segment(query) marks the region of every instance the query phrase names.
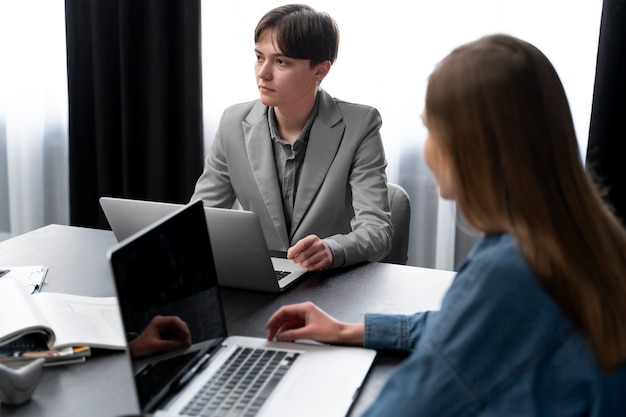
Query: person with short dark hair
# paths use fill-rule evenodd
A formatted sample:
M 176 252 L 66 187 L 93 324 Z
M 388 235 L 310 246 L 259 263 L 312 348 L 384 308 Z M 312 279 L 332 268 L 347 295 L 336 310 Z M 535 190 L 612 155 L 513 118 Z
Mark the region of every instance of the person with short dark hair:
M 484 234 L 459 270 L 439 310 L 406 315 L 365 314 L 364 325 L 339 322 L 311 303 L 283 306 L 268 320 L 268 338 L 281 340 L 314 339 L 323 342 L 408 351 L 411 355 L 398 366 L 365 416 L 626 416 L 626 234 L 595 188 L 582 165 L 568 102 L 558 75 L 548 59 L 535 46 L 511 36 L 493 34 L 457 48 L 436 67 L 429 79 L 422 119 L 429 132 L 423 154 L 436 179 L 441 197 L 456 201 L 468 222 Z
M 224 111 L 202 173 L 196 184 L 191 200 L 202 199 L 205 206 L 231 208 L 237 200 L 243 209 L 253 211 L 258 216 L 269 250 L 287 251 L 287 257 L 309 270 L 327 269 L 383 259 L 390 249 L 393 231 L 391 223 L 386 174 L 386 161 L 380 133 L 382 122 L 379 112 L 373 107 L 347 102 L 334 98 L 319 86 L 337 58 L 339 39 L 338 27 L 329 15 L 305 5 L 285 5 L 272 10 L 264 15 L 255 29 L 256 78 L 260 96 L 257 100 L 232 106 Z

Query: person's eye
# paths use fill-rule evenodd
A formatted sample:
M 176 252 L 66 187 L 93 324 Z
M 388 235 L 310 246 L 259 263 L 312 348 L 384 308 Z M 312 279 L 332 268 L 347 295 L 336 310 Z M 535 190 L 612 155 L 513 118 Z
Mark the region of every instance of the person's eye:
M 278 65 L 283 66 L 287 65 L 288 63 L 288 62 L 282 59 L 277 59 L 277 61 L 276 61 Z
M 254 56 L 256 56 L 256 60 L 257 62 L 261 62 L 263 61 L 263 57 L 257 54 Z

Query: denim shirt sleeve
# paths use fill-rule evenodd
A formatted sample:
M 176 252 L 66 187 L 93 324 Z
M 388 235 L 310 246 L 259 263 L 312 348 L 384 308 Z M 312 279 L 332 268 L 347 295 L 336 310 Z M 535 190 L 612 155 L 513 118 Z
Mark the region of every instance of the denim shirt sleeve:
M 429 318 L 436 314 L 436 312 L 423 312 L 410 315 L 365 314 L 364 347 L 379 350 L 393 350 L 412 351 L 418 343 L 426 322 Z
M 411 349 L 411 355 L 395 369 L 379 396 L 363 416 L 446 416 L 511 415 L 514 408 L 517 415 L 537 415 L 533 407 L 549 401 L 559 409 L 578 407 L 582 401 L 570 396 L 566 401 L 558 402 L 561 397 L 553 399 L 555 391 L 535 392 L 538 375 L 552 370 L 546 360 L 553 360 L 551 353 L 571 336 L 571 330 L 558 309 L 540 287 L 510 238 L 496 236 L 483 241 L 460 270 L 444 299 L 440 311 L 409 316 L 392 316 L 368 315 L 365 319 L 365 344 L 377 348 Z M 550 374 L 547 380 L 554 381 L 557 376 Z M 576 368 L 572 365 L 558 370 Z

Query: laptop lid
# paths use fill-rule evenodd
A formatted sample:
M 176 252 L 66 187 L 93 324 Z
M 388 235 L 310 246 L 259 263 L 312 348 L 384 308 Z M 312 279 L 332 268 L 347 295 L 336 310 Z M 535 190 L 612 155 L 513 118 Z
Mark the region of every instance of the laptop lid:
M 107 254 L 114 277 L 124 328 L 130 338 L 129 349 L 134 352 L 133 344 L 155 316 L 181 318 L 189 327 L 193 346 L 143 357 L 131 354 L 135 373 L 135 387 L 143 412 L 167 415 L 183 415 L 184 405 L 199 392 L 216 368 L 226 361 L 225 356 L 236 347 L 281 349 L 297 357 L 294 364 L 258 412 L 264 416 L 287 416 L 298 410 L 298 414 L 316 416 L 343 416 L 348 412 L 374 360 L 375 351 L 354 348 L 270 342 L 260 338 L 226 336 L 226 326 L 210 248 L 211 244 L 200 201 L 186 206 L 116 245 Z M 154 380 L 143 378 L 146 370 L 150 371 L 157 366 L 183 360 L 189 357 L 196 358 L 168 376 L 161 376 L 162 385 L 158 388 L 140 385 Z
M 131 353 L 137 350 L 133 345 L 140 340 L 139 336 L 156 316 L 180 319 L 188 328 L 169 328 L 167 338 L 184 340 L 189 334 L 192 347 L 173 353 L 161 352 L 158 347 L 143 346 L 139 354 L 133 355 L 133 368 L 138 374 L 135 387 L 142 411 L 152 409 L 163 400 L 174 387 L 178 380 L 199 358 L 207 349 L 220 345 L 227 333 L 212 255 L 209 238 L 203 221 L 198 225 L 193 219 L 203 218 L 202 203 L 198 203 L 183 207 L 110 249 L 107 254 L 114 279 L 125 332 L 128 339 Z M 188 361 L 172 374 L 159 387 L 149 376 L 144 378 L 139 374 L 154 363 L 186 355 Z
M 270 292 L 279 292 L 285 290 L 299 280 L 308 271 L 286 258 L 284 252 L 281 257 L 275 252 L 270 256 L 260 224 L 256 215 L 249 211 L 204 207 L 206 221 L 212 245 L 219 285 L 227 287 Z M 107 197 L 101 197 L 99 201 L 108 222 L 118 241 L 122 240 L 182 207 L 180 204 Z

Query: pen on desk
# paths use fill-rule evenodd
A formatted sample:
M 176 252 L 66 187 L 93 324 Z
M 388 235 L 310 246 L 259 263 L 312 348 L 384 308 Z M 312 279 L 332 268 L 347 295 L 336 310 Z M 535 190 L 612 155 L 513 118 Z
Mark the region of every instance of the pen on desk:
M 0 270 L 0 277 L 1 277 L 7 274 L 12 270 L 8 269 L 2 269 L 4 270 Z

